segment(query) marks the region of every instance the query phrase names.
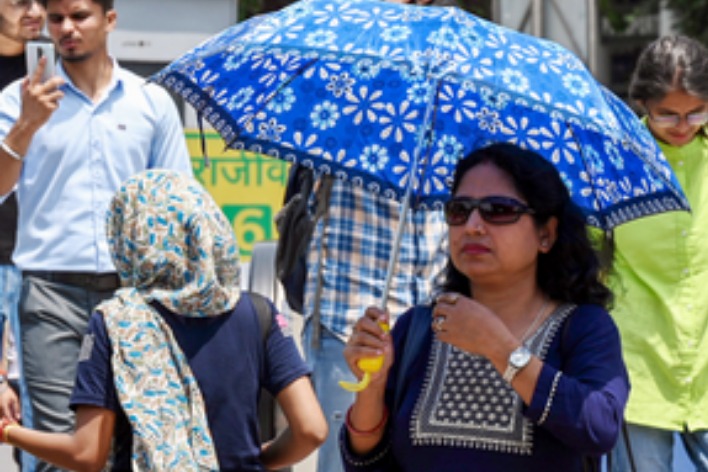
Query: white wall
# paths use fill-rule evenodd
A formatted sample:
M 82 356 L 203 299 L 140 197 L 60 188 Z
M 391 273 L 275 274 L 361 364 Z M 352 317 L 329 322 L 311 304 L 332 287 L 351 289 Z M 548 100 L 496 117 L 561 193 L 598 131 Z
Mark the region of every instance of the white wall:
M 117 28 L 109 37 L 109 50 L 118 60 L 152 63 L 167 63 L 211 36 L 237 22 L 238 0 L 119 0 L 115 5 L 118 16 Z

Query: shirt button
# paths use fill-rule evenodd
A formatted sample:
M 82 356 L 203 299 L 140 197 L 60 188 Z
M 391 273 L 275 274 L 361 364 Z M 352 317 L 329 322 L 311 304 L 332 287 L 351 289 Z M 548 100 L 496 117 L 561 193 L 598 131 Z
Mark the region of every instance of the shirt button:
M 685 385 L 690 385 L 692 381 L 691 377 L 687 377 L 683 379 L 682 382 Z
M 689 274 L 689 270 L 690 269 L 686 268 L 682 270 L 682 273 L 684 276 L 688 276 Z
M 683 161 L 679 161 L 677 164 L 679 165 L 677 166 L 683 166 L 684 164 L 684 162 Z
M 683 237 L 687 237 L 688 235 L 688 231 L 686 230 L 682 230 L 681 232 L 681 236 Z

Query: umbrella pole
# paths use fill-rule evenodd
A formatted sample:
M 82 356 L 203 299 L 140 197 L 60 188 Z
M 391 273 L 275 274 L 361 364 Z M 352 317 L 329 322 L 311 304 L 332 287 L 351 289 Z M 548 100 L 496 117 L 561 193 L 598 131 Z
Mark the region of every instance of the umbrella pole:
M 439 81 L 437 87 L 431 87 L 430 95 L 426 109 L 423 124 L 419 132 L 415 151 L 410 173 L 410 177 L 402 203 L 402 207 L 391 253 L 388 263 L 387 270 L 380 308 L 386 310 L 391 285 L 394 271 L 397 264 L 403 232 L 405 228 L 413 190 L 418 178 L 418 167 L 420 158 L 425 140 L 425 136 L 430 124 L 439 85 Z
M 393 274 L 397 263 L 403 231 L 405 230 L 406 218 L 408 212 L 410 208 L 410 199 L 412 192 L 413 180 L 412 178 L 407 188 L 400 215 L 390 257 L 389 257 L 385 282 L 380 308 L 385 311 L 387 305 Z M 416 159 L 413 167 L 417 170 L 417 159 Z

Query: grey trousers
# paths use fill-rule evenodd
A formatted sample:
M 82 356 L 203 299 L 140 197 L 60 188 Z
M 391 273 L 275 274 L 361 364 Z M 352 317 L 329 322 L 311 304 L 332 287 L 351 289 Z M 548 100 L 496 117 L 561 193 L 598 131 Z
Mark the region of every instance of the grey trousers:
M 113 291 L 98 292 L 79 287 L 53 282 L 30 276 L 24 276 L 19 309 L 22 367 L 32 411 L 32 427 L 38 430 L 56 432 L 73 432 L 74 416 L 68 405 L 74 385 L 77 363 L 83 337 L 87 330 L 89 317 L 97 304 L 113 295 Z M 35 471 L 44 472 L 63 470 L 38 460 Z

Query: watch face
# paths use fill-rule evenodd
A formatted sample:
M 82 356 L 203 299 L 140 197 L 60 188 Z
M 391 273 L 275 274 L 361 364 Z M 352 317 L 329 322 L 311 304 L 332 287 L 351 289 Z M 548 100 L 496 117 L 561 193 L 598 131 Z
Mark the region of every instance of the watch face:
M 529 362 L 531 355 L 530 351 L 524 347 L 521 347 L 512 352 L 509 361 L 509 363 L 518 368 L 525 366 Z

